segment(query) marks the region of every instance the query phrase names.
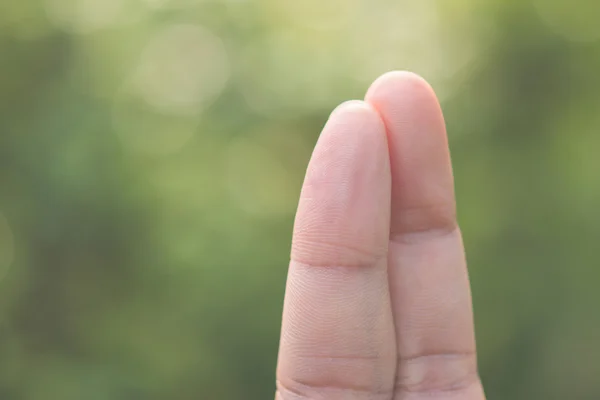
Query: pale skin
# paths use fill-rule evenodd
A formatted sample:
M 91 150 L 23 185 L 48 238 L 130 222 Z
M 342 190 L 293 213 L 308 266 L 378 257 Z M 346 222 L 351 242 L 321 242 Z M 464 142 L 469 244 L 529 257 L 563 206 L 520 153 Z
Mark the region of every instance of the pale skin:
M 333 111 L 321 134 L 309 164 L 297 211 L 285 299 L 277 373 L 276 400 L 428 400 L 485 400 L 485 395 L 478 374 L 470 289 L 461 233 L 457 223 L 452 169 L 444 120 L 439 103 L 431 87 L 419 76 L 406 72 L 390 72 L 377 79 L 368 90 L 364 101 L 345 102 Z

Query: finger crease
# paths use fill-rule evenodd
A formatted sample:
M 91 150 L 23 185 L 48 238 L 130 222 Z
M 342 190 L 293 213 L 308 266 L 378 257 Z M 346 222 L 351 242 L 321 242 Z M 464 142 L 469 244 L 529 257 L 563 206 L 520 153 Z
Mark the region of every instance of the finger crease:
M 293 379 L 288 378 L 285 382 L 282 380 L 276 380 L 277 392 L 281 395 L 282 399 L 294 398 L 305 399 L 314 399 L 318 394 L 322 395 L 328 392 L 340 392 L 344 394 L 339 398 L 368 399 L 389 399 L 393 392 L 389 389 L 383 388 L 379 389 L 374 387 L 370 388 L 358 386 L 351 383 L 337 384 L 309 384 Z
M 475 352 L 446 352 L 442 353 L 427 353 L 398 358 L 397 375 L 395 385 L 396 393 L 441 394 L 465 391 L 479 381 Z

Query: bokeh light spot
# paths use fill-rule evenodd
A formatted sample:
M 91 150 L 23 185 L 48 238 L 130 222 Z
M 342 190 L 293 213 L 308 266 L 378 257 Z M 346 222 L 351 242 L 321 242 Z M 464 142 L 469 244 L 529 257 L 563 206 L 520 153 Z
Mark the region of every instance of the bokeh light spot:
M 404 0 L 399 0 L 388 6 L 365 14 L 361 19 L 360 29 L 355 29 L 348 32 L 347 47 L 351 49 L 352 67 L 349 72 L 352 77 L 366 86 L 381 74 L 393 70 L 406 70 L 415 72 L 424 77 L 434 88 L 440 100 L 444 100 L 451 95 L 452 84 L 458 73 L 472 61 L 476 53 L 476 38 L 468 32 L 468 27 L 462 26 L 458 27 L 442 18 L 443 12 L 441 3 L 435 0 L 422 0 L 417 2 Z
M 176 115 L 160 112 L 151 107 L 134 92 L 125 89 L 118 95 L 114 104 L 112 116 L 113 126 L 118 136 L 126 147 L 138 152 L 150 155 L 162 156 L 172 154 L 182 149 L 194 135 L 199 125 L 199 116 L 186 116 Z
M 274 32 L 253 43 L 244 50 L 241 57 L 241 67 L 244 75 L 242 91 L 249 107 L 259 114 L 270 115 L 289 111 L 295 114 L 314 111 L 329 107 L 334 99 L 334 84 L 339 73 L 344 66 L 336 62 L 336 49 L 331 46 L 332 39 L 326 35 L 305 36 L 293 29 Z
M 89 33 L 109 26 L 117 22 L 121 14 L 124 7 L 123 0 L 45 0 L 45 6 L 48 17 L 53 23 L 63 30 L 74 33 Z
M 319 30 L 328 29 L 338 29 L 343 27 L 350 23 L 357 15 L 359 8 L 360 0 L 330 0 L 326 1 L 318 0 L 271 0 L 271 8 L 274 12 L 274 17 L 280 20 L 282 16 L 295 25 Z
M 189 115 L 198 114 L 219 95 L 224 88 L 230 76 L 230 68 L 224 44 L 217 36 L 201 26 L 189 24 L 171 25 L 157 33 L 144 50 L 141 59 L 132 79 L 133 87 L 147 103 L 160 112 L 171 114 Z
M 379 75 L 391 70 L 404 69 L 414 71 L 424 75 L 432 75 L 437 73 L 433 70 L 441 63 L 435 57 L 439 57 L 437 41 L 438 37 L 439 22 L 436 4 L 430 0 L 424 0 L 417 2 L 400 1 L 394 6 L 373 12 L 363 17 L 363 23 L 367 29 L 351 32 L 351 39 L 355 44 L 354 48 L 357 61 L 356 68 L 353 72 L 358 79 L 365 82 L 369 82 Z M 368 30 L 372 34 L 368 35 L 364 30 Z
M 165 6 L 169 3 L 168 0 L 143 0 L 143 1 L 146 5 L 147 6 L 152 9 L 157 9 L 161 8 Z
M 298 199 L 301 178 L 294 173 L 300 170 L 293 165 L 294 159 L 308 152 L 303 142 L 296 136 L 287 132 L 274 132 L 267 129 L 238 137 L 230 145 L 225 156 L 227 179 L 227 188 L 234 203 L 243 211 L 252 216 L 267 218 L 272 217 L 280 217 L 294 212 Z

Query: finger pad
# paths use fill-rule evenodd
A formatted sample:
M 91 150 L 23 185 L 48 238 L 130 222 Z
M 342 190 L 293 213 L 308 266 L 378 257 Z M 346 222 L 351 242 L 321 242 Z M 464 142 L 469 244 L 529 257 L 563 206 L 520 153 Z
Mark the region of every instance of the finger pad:
M 342 104 L 334 111 L 326 125 L 314 151 L 306 176 L 297 214 L 292 252 L 292 258 L 311 265 L 361 265 L 372 264 L 386 253 L 389 228 L 390 181 L 389 160 L 384 125 L 376 111 L 366 103 L 356 101 Z
M 453 229 L 455 217 L 453 178 L 447 137 L 444 120 L 440 105 L 432 88 L 422 77 L 409 72 L 389 72 L 375 81 L 366 95 L 367 102 L 379 112 L 385 124 L 388 137 L 392 175 L 392 233 L 419 232 L 434 229 Z

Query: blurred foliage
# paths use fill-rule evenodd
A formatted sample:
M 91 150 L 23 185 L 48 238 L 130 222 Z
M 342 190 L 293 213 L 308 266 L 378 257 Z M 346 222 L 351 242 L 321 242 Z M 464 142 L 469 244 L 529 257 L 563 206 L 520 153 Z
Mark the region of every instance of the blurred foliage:
M 369 82 L 390 69 L 410 69 L 428 78 L 441 97 L 447 119 L 455 168 L 460 217 L 471 267 L 482 375 L 490 399 L 600 399 L 600 314 L 600 268 L 593 250 L 600 235 L 600 114 L 600 42 L 600 2 L 537 0 L 456 1 L 276 0 L 5 0 L 0 3 L 0 390 L 0 398 L 9 400 L 250 399 L 272 398 L 281 308 L 293 217 L 304 171 L 312 148 L 329 111 L 344 99 L 361 98 Z

